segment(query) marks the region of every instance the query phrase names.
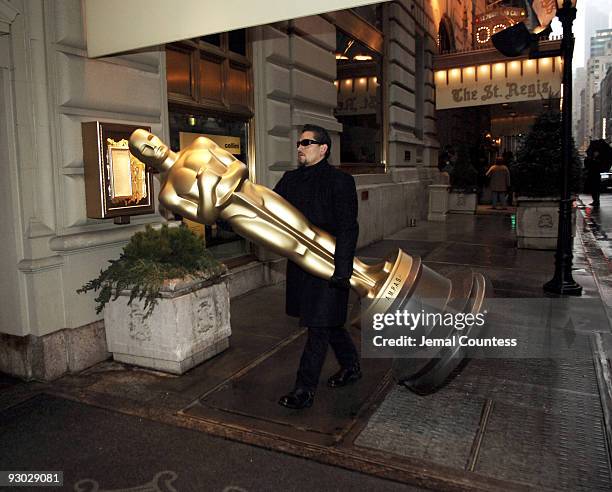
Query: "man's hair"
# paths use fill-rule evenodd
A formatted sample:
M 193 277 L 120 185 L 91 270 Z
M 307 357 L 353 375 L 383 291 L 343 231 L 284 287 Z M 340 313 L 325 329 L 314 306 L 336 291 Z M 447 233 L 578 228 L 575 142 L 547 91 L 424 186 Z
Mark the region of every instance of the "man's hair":
M 331 152 L 331 139 L 326 129 L 322 127 L 315 125 L 309 124 L 305 124 L 302 129 L 302 133 L 307 132 L 312 132 L 314 135 L 314 139 L 321 144 L 327 144 L 327 150 L 325 156 L 326 160 L 330 156 Z

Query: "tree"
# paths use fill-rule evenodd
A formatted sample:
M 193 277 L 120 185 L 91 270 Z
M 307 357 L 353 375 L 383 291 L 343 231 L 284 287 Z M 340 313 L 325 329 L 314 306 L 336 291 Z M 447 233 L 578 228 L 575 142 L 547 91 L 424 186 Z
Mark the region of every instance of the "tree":
M 472 164 L 469 151 L 467 145 L 461 145 L 458 150 L 456 160 L 451 163 L 452 166 L 449 172 L 450 176 L 451 186 L 456 191 L 472 192 L 476 190 L 477 182 L 477 172 Z
M 515 164 L 511 168 L 512 186 L 521 195 L 537 197 L 546 196 L 559 196 L 562 174 L 562 139 L 561 116 L 558 111 L 548 110 L 539 115 L 518 151 Z M 580 162 L 572 139 L 571 147 L 572 151 L 570 163 L 570 190 L 577 193 L 580 189 L 581 183 Z

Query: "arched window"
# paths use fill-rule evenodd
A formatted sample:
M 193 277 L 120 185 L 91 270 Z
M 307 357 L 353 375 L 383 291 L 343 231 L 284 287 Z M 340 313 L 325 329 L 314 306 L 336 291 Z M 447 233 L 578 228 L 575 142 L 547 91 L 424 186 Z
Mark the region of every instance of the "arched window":
M 440 22 L 438 35 L 439 47 L 439 53 L 447 53 L 455 50 L 454 35 L 453 37 L 452 25 L 449 19 L 445 16 Z

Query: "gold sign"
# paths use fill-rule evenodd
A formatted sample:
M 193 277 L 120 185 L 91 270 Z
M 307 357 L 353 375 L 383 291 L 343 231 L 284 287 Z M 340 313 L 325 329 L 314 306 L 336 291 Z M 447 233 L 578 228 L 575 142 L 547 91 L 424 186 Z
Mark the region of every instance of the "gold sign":
M 544 58 L 536 60 L 519 60 L 444 70 L 435 72 L 436 98 L 436 109 L 445 109 L 527 101 L 534 100 L 542 100 L 560 97 L 562 73 L 562 63 L 560 58 Z
M 137 159 L 129 152 L 128 141 L 125 139 L 116 142 L 111 138 L 107 138 L 108 150 L 107 154 L 108 164 L 108 171 L 110 179 L 110 193 L 111 201 L 115 204 L 125 204 L 136 203 L 147 197 L 146 176 L 145 165 Z
M 200 237 L 200 238 L 205 239 L 205 227 L 203 224 L 190 220 L 186 218 L 183 218 L 182 220 L 186 227 Z
M 179 132 L 180 144 L 180 148 L 183 149 L 192 143 L 197 137 L 205 137 L 210 139 L 216 143 L 219 146 L 228 152 L 234 155 L 241 155 L 241 148 L 240 137 L 206 134 L 201 133 Z

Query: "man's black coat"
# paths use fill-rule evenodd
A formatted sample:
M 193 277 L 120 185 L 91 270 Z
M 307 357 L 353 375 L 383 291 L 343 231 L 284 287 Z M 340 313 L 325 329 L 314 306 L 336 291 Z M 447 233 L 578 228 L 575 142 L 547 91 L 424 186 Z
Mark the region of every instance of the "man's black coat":
M 357 219 L 358 204 L 355 183 L 353 177 L 333 167 L 325 159 L 314 165 L 301 167 L 285 173 L 274 190 L 303 213 L 312 224 L 336 237 L 335 266 L 335 273 L 337 277 L 347 278 L 351 276 L 354 256 L 359 229 Z M 346 320 L 349 290 L 330 286 L 327 281 L 314 276 L 304 271 L 290 260 L 287 267 L 286 310 L 288 315 L 300 318 L 300 326 L 314 327 L 343 325 Z

